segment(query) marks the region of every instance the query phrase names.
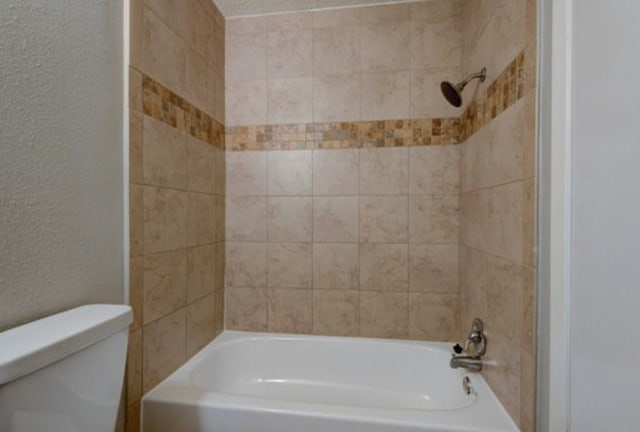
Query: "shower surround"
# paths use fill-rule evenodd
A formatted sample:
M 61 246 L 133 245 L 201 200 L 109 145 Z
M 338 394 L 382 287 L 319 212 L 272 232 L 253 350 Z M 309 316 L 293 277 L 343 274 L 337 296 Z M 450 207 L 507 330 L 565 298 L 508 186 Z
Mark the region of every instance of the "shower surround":
M 178 367 L 224 327 L 228 329 L 460 341 L 474 316 L 485 317 L 490 339 L 486 378 L 522 431 L 534 431 L 534 252 L 535 0 L 436 0 L 241 18 L 224 18 L 209 0 L 190 0 L 180 9 L 170 0 L 132 0 L 131 21 L 131 302 L 137 319 L 132 328 L 127 378 L 127 430 L 137 431 L 140 396 Z M 462 109 L 451 108 L 439 92 L 440 80 L 456 81 L 486 65 L 487 81 L 467 86 Z
M 434 0 L 401 4 L 227 19 L 226 156 L 227 160 L 226 241 L 226 329 L 459 341 L 474 316 L 486 317 L 491 342 L 485 375 L 520 428 L 533 431 L 534 372 L 533 368 L 534 248 L 535 0 L 482 2 L 478 0 Z M 471 83 L 465 91 L 463 109 L 455 109 L 440 95 L 440 80 L 456 81 L 487 66 L 487 81 Z
M 130 103 L 130 303 L 133 307 L 135 320 L 131 327 L 126 379 L 126 431 L 139 431 L 140 398 L 216 336 L 223 329 L 224 249 L 224 19 L 212 2 L 197 0 L 175 2 L 163 0 L 130 0 Z

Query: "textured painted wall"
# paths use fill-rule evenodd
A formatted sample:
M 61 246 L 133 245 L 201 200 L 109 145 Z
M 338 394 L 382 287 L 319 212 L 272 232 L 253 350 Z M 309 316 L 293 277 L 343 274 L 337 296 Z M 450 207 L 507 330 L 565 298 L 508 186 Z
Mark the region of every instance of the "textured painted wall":
M 0 123 L 0 329 L 83 303 L 96 302 L 121 302 L 123 298 L 123 233 L 122 106 L 122 24 L 121 2 L 67 0 L 58 2 L 6 0 L 0 3 Z

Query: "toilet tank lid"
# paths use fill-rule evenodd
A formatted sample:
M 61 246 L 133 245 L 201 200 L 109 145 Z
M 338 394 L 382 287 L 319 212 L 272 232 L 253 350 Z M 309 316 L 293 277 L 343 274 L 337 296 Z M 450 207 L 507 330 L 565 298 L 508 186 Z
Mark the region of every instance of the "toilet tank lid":
M 0 333 L 0 385 L 10 382 L 79 351 L 126 328 L 133 320 L 131 308 L 125 305 L 113 305 L 99 304 L 79 307 L 19 326 Z

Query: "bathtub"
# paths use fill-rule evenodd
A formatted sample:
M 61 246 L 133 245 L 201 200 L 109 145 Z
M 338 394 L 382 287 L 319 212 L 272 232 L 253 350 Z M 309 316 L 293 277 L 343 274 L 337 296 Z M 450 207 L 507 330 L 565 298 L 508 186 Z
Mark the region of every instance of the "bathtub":
M 142 401 L 143 432 L 446 432 L 515 432 L 517 428 L 480 375 L 449 368 L 451 344 L 424 342 L 312 336 L 283 335 L 226 331 L 145 396 Z M 468 395 L 464 388 L 463 380 L 469 376 L 471 388 Z

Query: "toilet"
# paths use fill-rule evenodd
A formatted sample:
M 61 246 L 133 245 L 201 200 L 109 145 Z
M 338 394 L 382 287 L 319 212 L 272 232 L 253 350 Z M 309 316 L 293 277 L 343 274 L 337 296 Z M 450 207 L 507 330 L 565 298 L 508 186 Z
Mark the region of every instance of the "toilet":
M 131 307 L 122 305 L 87 305 L 47 317 L 0 333 L 0 432 L 114 432 L 122 390 L 126 359 L 128 328 L 132 320 Z

